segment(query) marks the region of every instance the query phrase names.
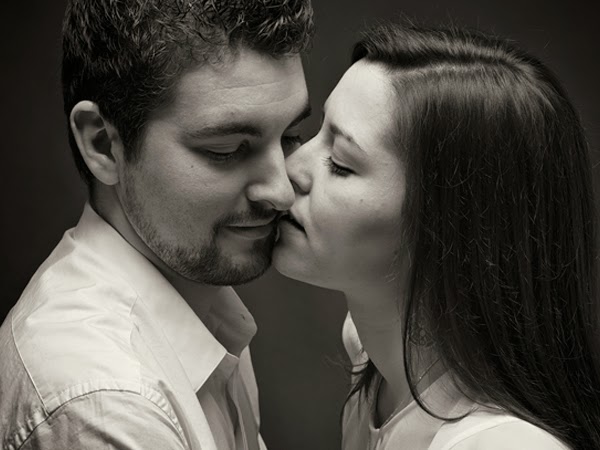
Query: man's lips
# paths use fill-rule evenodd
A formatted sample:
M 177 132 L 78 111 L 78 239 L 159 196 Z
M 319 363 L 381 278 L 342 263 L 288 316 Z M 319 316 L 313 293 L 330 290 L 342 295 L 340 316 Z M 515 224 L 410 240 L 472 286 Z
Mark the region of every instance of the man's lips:
M 228 227 L 235 228 L 254 228 L 274 225 L 278 216 L 273 216 L 273 217 L 266 219 L 261 220 L 254 222 L 248 223 L 236 224 L 228 225 Z
M 271 219 L 268 221 L 264 221 L 245 224 L 234 225 L 230 225 L 225 228 L 245 238 L 250 239 L 257 239 L 264 238 L 268 236 L 273 232 L 276 222 L 276 217 Z

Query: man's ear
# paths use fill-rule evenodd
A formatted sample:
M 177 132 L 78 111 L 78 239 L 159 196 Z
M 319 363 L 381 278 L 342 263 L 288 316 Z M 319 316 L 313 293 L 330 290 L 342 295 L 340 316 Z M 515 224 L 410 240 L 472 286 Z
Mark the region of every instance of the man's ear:
M 118 166 L 123 159 L 123 145 L 119 134 L 115 127 L 102 117 L 97 104 L 90 101 L 81 101 L 72 108 L 70 116 L 70 126 L 81 154 L 88 168 L 99 181 L 106 185 L 116 185 L 119 181 L 119 173 Z

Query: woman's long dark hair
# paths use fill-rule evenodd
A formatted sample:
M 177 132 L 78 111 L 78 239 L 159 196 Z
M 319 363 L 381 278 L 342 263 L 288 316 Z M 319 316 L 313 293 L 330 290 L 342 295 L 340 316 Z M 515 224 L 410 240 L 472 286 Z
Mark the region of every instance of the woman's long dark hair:
M 419 398 L 415 384 L 418 375 L 411 363 L 420 350 L 413 337 L 423 331 L 464 394 L 476 402 L 495 406 L 539 426 L 575 449 L 600 449 L 599 308 L 597 294 L 596 221 L 589 152 L 578 116 L 557 79 L 542 63 L 505 40 L 464 29 L 428 29 L 412 26 L 384 25 L 370 31 L 354 48 L 353 61 L 364 60 L 384 66 L 396 88 L 399 154 L 405 164 L 407 176 L 407 199 L 403 215 L 405 240 L 411 244 L 411 264 L 407 296 L 404 344 L 405 366 L 411 390 L 422 408 L 435 415 Z M 367 390 L 378 371 L 369 361 L 351 394 Z

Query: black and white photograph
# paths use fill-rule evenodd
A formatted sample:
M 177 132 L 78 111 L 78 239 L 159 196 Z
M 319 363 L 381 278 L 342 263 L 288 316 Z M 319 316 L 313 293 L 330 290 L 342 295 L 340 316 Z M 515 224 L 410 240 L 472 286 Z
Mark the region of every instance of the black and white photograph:
M 34 0 L 4 4 L 0 30 L 2 106 L 2 292 L 0 304 L 0 449 L 16 450 L 600 450 L 600 39 L 598 2 L 549 0 L 403 0 Z

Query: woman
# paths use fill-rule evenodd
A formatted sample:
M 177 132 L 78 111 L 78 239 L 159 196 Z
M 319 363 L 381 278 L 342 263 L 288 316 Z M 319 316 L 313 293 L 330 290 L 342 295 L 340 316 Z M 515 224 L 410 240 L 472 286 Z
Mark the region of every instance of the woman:
M 287 158 L 288 172 L 296 190 L 296 202 L 283 222 L 274 258 L 275 267 L 286 276 L 345 293 L 350 314 L 344 328 L 344 342 L 352 360 L 361 365 L 344 410 L 343 449 L 600 449 L 600 381 L 598 359 L 598 311 L 596 293 L 596 232 L 588 150 L 576 112 L 556 79 L 540 62 L 503 40 L 474 32 L 452 29 L 419 29 L 387 25 L 371 31 L 355 46 L 352 64 L 326 102 L 320 133 Z

